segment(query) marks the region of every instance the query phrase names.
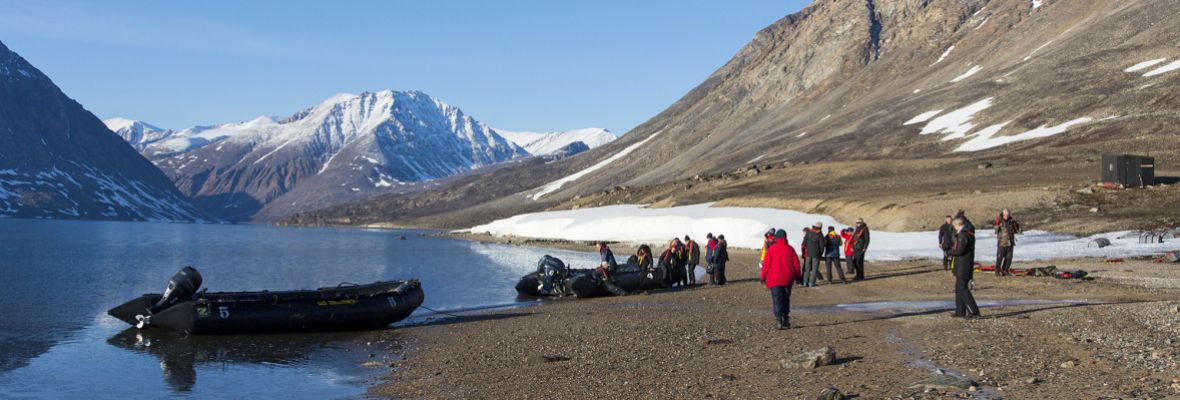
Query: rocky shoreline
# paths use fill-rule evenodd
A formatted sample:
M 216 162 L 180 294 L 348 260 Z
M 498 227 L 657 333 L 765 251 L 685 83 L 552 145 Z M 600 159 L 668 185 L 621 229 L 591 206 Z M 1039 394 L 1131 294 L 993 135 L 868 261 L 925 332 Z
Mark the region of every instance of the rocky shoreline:
M 1096 279 L 1088 281 L 978 274 L 976 296 L 985 306 L 982 320 L 954 320 L 939 302 L 953 299 L 952 278 L 933 261 L 869 262 L 866 281 L 794 290 L 791 331 L 775 331 L 767 292 L 756 279 L 755 251 L 735 251 L 728 285 L 654 291 L 621 297 L 550 301 L 543 306 L 489 310 L 390 331 L 413 349 L 406 358 L 389 364 L 393 371 L 370 391 L 372 396 L 405 398 L 506 398 L 539 397 L 595 398 L 801 398 L 882 398 L 905 399 L 944 398 L 1169 398 L 1180 394 L 1180 266 L 1133 260 L 1114 264 L 1092 259 L 1052 260 L 1060 268 L 1089 270 Z M 463 239 L 586 250 L 582 243 L 545 243 L 465 235 Z M 811 368 L 808 353 L 817 351 L 821 355 Z M 835 352 L 828 360 L 825 349 Z

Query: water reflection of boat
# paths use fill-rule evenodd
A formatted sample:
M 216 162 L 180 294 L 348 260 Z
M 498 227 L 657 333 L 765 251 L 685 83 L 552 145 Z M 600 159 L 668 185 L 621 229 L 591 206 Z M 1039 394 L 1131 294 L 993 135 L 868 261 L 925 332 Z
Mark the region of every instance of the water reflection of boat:
M 423 292 L 418 280 L 376 282 L 371 284 L 341 286 L 314 290 L 237 292 L 196 292 L 201 283 L 200 274 L 189 266 L 174 275 L 165 294 L 147 294 L 109 310 L 108 314 L 127 323 L 141 327 L 158 326 L 189 334 L 213 334 L 306 331 L 328 331 L 378 329 L 408 317 L 424 300 Z
M 176 392 L 190 392 L 196 383 L 198 366 L 203 365 L 250 364 L 287 366 L 310 363 L 317 351 L 328 349 L 333 350 L 346 345 L 346 342 L 358 342 L 358 337 L 364 333 L 255 335 L 226 335 L 212 336 L 186 335 L 165 330 L 143 330 L 129 328 L 107 339 L 108 344 L 125 350 L 148 355 L 158 358 L 164 382 Z

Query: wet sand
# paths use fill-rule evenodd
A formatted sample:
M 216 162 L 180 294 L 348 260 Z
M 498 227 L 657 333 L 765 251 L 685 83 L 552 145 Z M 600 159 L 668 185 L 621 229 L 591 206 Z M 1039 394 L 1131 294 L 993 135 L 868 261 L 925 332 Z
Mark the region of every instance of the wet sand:
M 370 390 L 372 396 L 409 398 L 814 398 L 828 386 L 858 398 L 1159 398 L 1180 396 L 1180 265 L 1137 260 L 1113 264 L 1091 259 L 1019 263 L 1014 268 L 1049 265 L 1091 271 L 1098 279 L 1087 281 L 1034 277 L 996 277 L 990 273 L 977 273 L 975 296 L 981 302 L 1034 300 L 1033 304 L 985 307 L 982 320 L 951 319 L 949 310 L 927 301 L 953 301 L 953 278 L 934 261 L 868 262 L 866 281 L 807 289 L 796 286 L 792 295 L 792 330 L 775 330 L 769 293 L 756 279 L 755 251 L 735 251 L 728 269 L 729 285 L 653 291 L 623 297 L 551 300 L 540 306 L 485 311 L 394 330 L 410 349 L 405 360 L 391 363 L 392 373 Z M 836 364 L 812 369 L 785 369 L 779 361 L 827 345 L 836 350 Z M 931 378 L 963 377 L 976 383 L 974 390 L 914 386 Z M 838 305 L 886 301 L 903 303 L 849 308 Z M 554 246 L 587 250 L 579 243 L 548 243 Z

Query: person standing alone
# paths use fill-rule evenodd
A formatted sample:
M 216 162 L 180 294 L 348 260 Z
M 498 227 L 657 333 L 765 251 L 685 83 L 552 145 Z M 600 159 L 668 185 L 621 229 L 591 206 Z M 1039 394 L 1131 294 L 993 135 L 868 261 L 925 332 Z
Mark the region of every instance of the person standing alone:
M 1021 231 L 1020 223 L 1015 220 L 1011 215 L 1008 209 L 1004 209 L 997 217 L 995 221 L 995 231 L 997 239 L 997 256 L 995 268 L 995 272 L 997 276 L 1009 276 L 1013 256 L 1013 252 L 1016 241 L 1015 235 Z
M 980 314 L 978 307 L 970 291 L 969 282 L 973 279 L 975 242 L 974 230 L 966 224 L 965 216 L 953 219 L 952 223 L 956 232 L 953 245 L 949 253 L 953 256 L 952 269 L 956 280 L 955 285 L 955 310 L 952 317 L 965 318 L 977 318 Z
M 945 223 L 939 228 L 939 246 L 943 253 L 943 259 L 942 261 L 944 270 L 948 270 L 950 265 L 950 258 L 949 251 L 954 243 L 955 230 L 952 223 L 953 218 L 949 214 L 945 218 Z
M 852 263 L 854 264 L 855 274 L 854 280 L 864 280 L 864 274 L 865 264 L 864 266 L 865 255 L 870 242 L 870 231 L 867 225 L 862 218 L 857 218 L 855 229 L 852 235 L 853 244 L 852 242 L 853 256 Z
M 803 239 L 804 271 L 803 275 L 804 287 L 814 287 L 818 286 L 818 282 L 817 275 L 821 257 L 823 257 L 825 248 L 824 243 L 824 238 L 821 232 L 822 224 L 817 223 L 810 229 L 805 229 L 805 235 Z
M 773 309 L 779 329 L 789 329 L 790 297 L 792 285 L 800 276 L 799 261 L 795 250 L 787 243 L 785 231 L 780 229 L 775 233 L 773 242 L 767 249 L 761 273 L 761 280 L 771 293 Z

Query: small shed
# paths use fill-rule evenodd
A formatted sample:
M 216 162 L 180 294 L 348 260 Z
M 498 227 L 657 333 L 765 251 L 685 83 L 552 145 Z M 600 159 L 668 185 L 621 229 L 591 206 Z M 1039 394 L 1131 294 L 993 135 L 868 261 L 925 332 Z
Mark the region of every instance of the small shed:
M 1112 183 L 1121 185 L 1128 188 L 1154 185 L 1155 178 L 1154 171 L 1154 157 L 1120 154 L 1105 154 L 1101 156 L 1102 162 L 1101 178 L 1104 183 Z

